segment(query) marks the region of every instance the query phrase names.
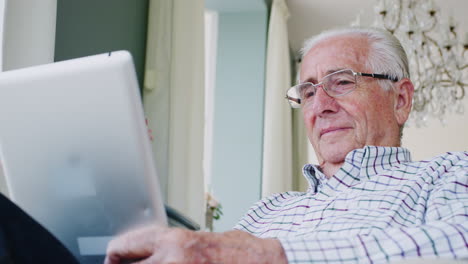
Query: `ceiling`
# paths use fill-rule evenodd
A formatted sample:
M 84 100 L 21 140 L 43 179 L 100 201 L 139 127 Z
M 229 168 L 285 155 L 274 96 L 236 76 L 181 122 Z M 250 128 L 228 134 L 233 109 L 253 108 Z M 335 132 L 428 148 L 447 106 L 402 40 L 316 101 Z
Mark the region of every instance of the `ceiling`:
M 288 22 L 288 33 L 292 50 L 297 54 L 301 47 L 304 40 L 324 30 L 349 25 L 356 19 L 358 14 L 361 14 L 361 25 L 372 25 L 374 18 L 374 6 L 377 0 L 286 0 L 290 12 L 290 16 Z M 465 14 L 468 9 L 468 1 L 464 0 L 435 0 L 436 5 L 440 7 L 442 16 L 447 17 L 452 15 L 458 23 L 459 29 L 463 37 L 468 31 L 468 16 Z

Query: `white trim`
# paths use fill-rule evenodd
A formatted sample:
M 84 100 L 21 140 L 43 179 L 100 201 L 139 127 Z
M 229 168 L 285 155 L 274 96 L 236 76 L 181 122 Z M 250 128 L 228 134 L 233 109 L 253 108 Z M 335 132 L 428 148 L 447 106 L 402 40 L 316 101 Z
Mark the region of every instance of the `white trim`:
M 217 39 L 218 41 L 218 13 L 211 10 L 205 10 L 205 17 L 204 15 L 205 23 L 205 114 L 204 118 L 205 122 L 204 133 L 204 149 L 203 166 L 205 186 L 205 192 L 212 192 L 211 187 L 212 169 L 213 136 L 214 110 L 214 97 L 216 81 Z

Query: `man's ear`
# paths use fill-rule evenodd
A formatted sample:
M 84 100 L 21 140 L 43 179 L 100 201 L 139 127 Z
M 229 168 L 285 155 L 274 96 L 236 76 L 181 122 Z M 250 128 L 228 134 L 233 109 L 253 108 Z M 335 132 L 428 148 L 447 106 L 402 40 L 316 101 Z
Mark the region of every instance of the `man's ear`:
M 404 78 L 398 82 L 394 85 L 395 97 L 396 97 L 395 104 L 395 116 L 397 121 L 400 126 L 404 124 L 408 118 L 411 110 L 414 91 L 414 86 L 412 82 L 408 78 Z

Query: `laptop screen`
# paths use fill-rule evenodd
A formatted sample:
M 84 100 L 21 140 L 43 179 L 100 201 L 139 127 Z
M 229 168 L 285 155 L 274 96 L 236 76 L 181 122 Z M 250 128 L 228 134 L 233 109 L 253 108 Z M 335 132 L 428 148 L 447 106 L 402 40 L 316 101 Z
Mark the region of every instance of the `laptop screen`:
M 0 74 L 0 152 L 10 198 L 50 231 L 79 258 L 104 254 L 107 243 L 112 236 L 136 226 L 152 223 L 166 224 L 166 218 L 147 131 L 132 60 L 128 52 L 120 51 L 7 72 Z

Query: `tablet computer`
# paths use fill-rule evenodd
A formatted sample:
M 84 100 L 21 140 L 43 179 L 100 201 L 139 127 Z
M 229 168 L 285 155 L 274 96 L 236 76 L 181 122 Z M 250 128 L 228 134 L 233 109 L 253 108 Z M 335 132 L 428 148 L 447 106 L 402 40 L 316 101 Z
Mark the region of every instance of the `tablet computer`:
M 166 224 L 166 218 L 153 159 L 132 58 L 126 50 L 0 73 L 0 153 L 10 198 L 57 237 L 77 258 L 82 263 L 98 263 L 103 260 L 107 243 L 113 236 L 130 228 L 149 223 Z

